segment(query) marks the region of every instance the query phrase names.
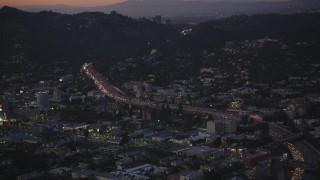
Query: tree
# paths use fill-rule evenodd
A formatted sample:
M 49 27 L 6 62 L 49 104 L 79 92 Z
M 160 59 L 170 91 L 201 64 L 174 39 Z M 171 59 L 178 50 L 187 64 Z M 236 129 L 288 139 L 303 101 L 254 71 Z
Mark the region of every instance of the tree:
M 316 104 L 312 104 L 307 108 L 305 116 L 308 118 L 314 119 L 315 118 L 320 118 L 320 105 Z
M 213 143 L 213 146 L 218 147 L 220 147 L 222 143 L 221 138 L 222 137 L 217 137 Z
M 248 115 L 244 116 L 241 116 L 241 119 L 239 123 L 242 124 L 247 124 L 248 122 Z

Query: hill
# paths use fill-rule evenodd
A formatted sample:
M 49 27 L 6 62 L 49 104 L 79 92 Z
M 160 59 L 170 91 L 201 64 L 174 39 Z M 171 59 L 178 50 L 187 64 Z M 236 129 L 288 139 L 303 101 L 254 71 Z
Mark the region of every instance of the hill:
M 135 68 L 124 72 L 127 76 L 139 78 L 151 74 L 158 74 L 160 78 L 170 75 L 179 78 L 185 78 L 198 73 L 200 67 L 209 66 L 229 68 L 229 64 L 242 58 L 249 61 L 247 69 L 252 69 L 252 74 L 258 74 L 253 77 L 269 78 L 268 72 L 275 70 L 274 75 L 283 73 L 283 69 L 277 69 L 273 67 L 286 67 L 291 74 L 302 71 L 289 66 L 294 63 L 296 67 L 311 64 L 306 62 L 317 61 L 320 56 L 320 13 L 307 14 L 277 15 L 273 14 L 248 16 L 244 15 L 233 16 L 227 19 L 211 21 L 192 26 L 174 26 L 157 24 L 145 19 L 136 20 L 114 12 L 107 14 L 96 12 L 86 12 L 72 15 L 56 13 L 49 11 L 44 11 L 37 13 L 28 13 L 9 7 L 5 7 L 0 10 L 0 60 L 3 64 L 7 62 L 30 62 L 47 67 L 63 63 L 65 67 L 73 67 L 77 73 L 83 61 L 94 60 L 102 65 L 98 68 L 104 71 L 110 68 L 116 70 L 128 64 L 135 64 Z M 250 48 L 245 50 L 241 50 L 243 44 L 249 45 L 259 43 L 261 39 L 267 38 L 275 39 L 278 43 L 268 44 L 261 49 Z M 22 72 L 30 66 L 20 65 L 21 69 L 14 63 L 14 70 L 10 69 L 7 73 Z M 185 28 L 193 30 L 187 35 L 178 34 Z M 226 48 L 240 53 L 240 56 L 225 52 Z M 259 58 L 259 66 L 254 62 Z M 211 57 L 203 54 L 216 54 Z M 234 47 L 228 47 L 231 41 Z
M 166 17 L 170 17 L 176 21 L 174 22 L 182 22 L 181 17 L 191 17 L 196 16 L 200 18 L 208 19 L 208 17 L 215 18 L 227 17 L 231 15 L 246 14 L 277 13 L 286 13 L 309 12 L 319 11 L 320 7 L 320 1 L 314 0 L 129 0 L 124 2 L 112 5 L 91 7 L 75 7 L 59 5 L 53 6 L 36 6 L 20 7 L 23 9 L 28 11 L 37 12 L 43 10 L 51 10 L 62 13 L 77 13 L 85 11 L 110 13 L 112 10 L 132 17 L 151 17 L 155 15 L 161 15 Z
M 311 41 L 320 42 L 320 20 L 319 22 L 320 16 L 319 12 L 314 14 L 303 14 L 281 15 L 272 14 L 266 15 L 257 15 L 249 16 L 243 15 L 235 16 L 222 20 L 210 21 L 200 24 L 193 29 L 193 33 L 182 40 L 184 44 L 192 44 L 191 47 L 196 47 L 209 48 L 224 45 L 226 41 L 257 39 L 267 37 L 285 40 L 294 42 L 305 41 Z
M 16 56 L 38 62 L 65 61 L 76 63 L 81 63 L 80 60 L 91 59 L 104 59 L 133 55 L 139 52 L 148 49 L 148 45 L 151 44 L 155 47 L 160 46 L 168 39 L 176 36 L 176 32 L 172 27 L 154 23 L 145 19 L 137 20 L 122 15 L 115 12 L 108 14 L 97 12 L 87 12 L 71 15 L 57 13 L 49 11 L 44 11 L 36 13 L 29 13 L 8 7 L 3 7 L 0 11 L 0 59 L 18 58 Z

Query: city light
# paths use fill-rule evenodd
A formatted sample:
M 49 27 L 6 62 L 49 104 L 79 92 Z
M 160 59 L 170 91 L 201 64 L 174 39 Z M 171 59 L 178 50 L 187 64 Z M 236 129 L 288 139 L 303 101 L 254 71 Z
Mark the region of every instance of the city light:
M 160 108 L 157 104 L 151 101 L 144 101 L 136 98 L 132 98 L 124 96 L 125 95 L 120 94 L 121 90 L 107 82 L 105 78 L 97 72 L 96 71 L 93 66 L 93 65 L 92 61 L 91 63 L 86 63 L 82 66 L 82 70 L 89 78 L 93 80 L 94 84 L 98 87 L 99 90 L 107 96 L 117 101 L 128 104 L 132 104 L 140 106 L 145 106 L 153 108 Z M 187 105 L 183 105 L 183 110 L 187 112 L 198 113 L 211 114 L 218 118 L 231 119 L 238 119 L 239 117 L 240 116 L 235 116 L 229 112 L 225 112 L 221 111 L 219 112 L 216 110 L 211 108 L 197 107 Z M 178 106 L 175 104 L 166 104 L 172 109 L 178 109 Z

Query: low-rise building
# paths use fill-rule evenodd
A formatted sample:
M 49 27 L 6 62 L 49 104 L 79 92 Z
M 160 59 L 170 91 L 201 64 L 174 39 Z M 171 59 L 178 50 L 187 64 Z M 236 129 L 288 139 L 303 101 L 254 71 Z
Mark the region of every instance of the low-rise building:
M 200 147 L 192 147 L 185 151 L 184 150 L 184 154 L 191 157 L 195 156 L 202 159 L 206 159 L 207 160 L 211 158 L 214 159 L 219 159 L 223 157 L 224 157 L 224 153 L 223 149 L 207 147 L 208 146 L 202 146 Z

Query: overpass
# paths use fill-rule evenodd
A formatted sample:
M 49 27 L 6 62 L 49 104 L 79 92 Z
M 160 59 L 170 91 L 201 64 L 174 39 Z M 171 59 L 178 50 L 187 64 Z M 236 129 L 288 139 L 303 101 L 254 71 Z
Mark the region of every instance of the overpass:
M 304 133 L 297 133 L 295 134 L 291 134 L 287 136 L 280 138 L 274 140 L 277 142 L 278 142 L 282 143 L 298 139 L 304 135 Z
M 295 168 L 299 168 L 307 170 L 319 172 L 320 174 L 320 164 L 318 163 L 312 163 L 299 161 L 291 160 L 289 161 L 283 164 L 285 165 L 283 166 Z
M 310 160 L 319 160 L 320 158 L 320 154 L 315 148 L 310 145 L 309 145 L 302 140 L 296 140 L 298 141 L 287 142 L 283 143 L 288 149 L 294 160 L 284 165 L 288 167 L 293 167 L 295 168 L 292 176 L 292 179 L 301 179 L 306 169 L 317 171 L 318 171 L 318 168 L 313 168 L 320 165 L 318 164 L 314 165 L 313 163 L 311 167 L 311 165 L 305 162 L 310 162 Z M 289 140 L 286 138 L 291 137 L 295 137 L 292 132 L 279 125 L 275 123 L 269 122 L 270 128 L 270 134 L 276 142 L 277 139 Z

